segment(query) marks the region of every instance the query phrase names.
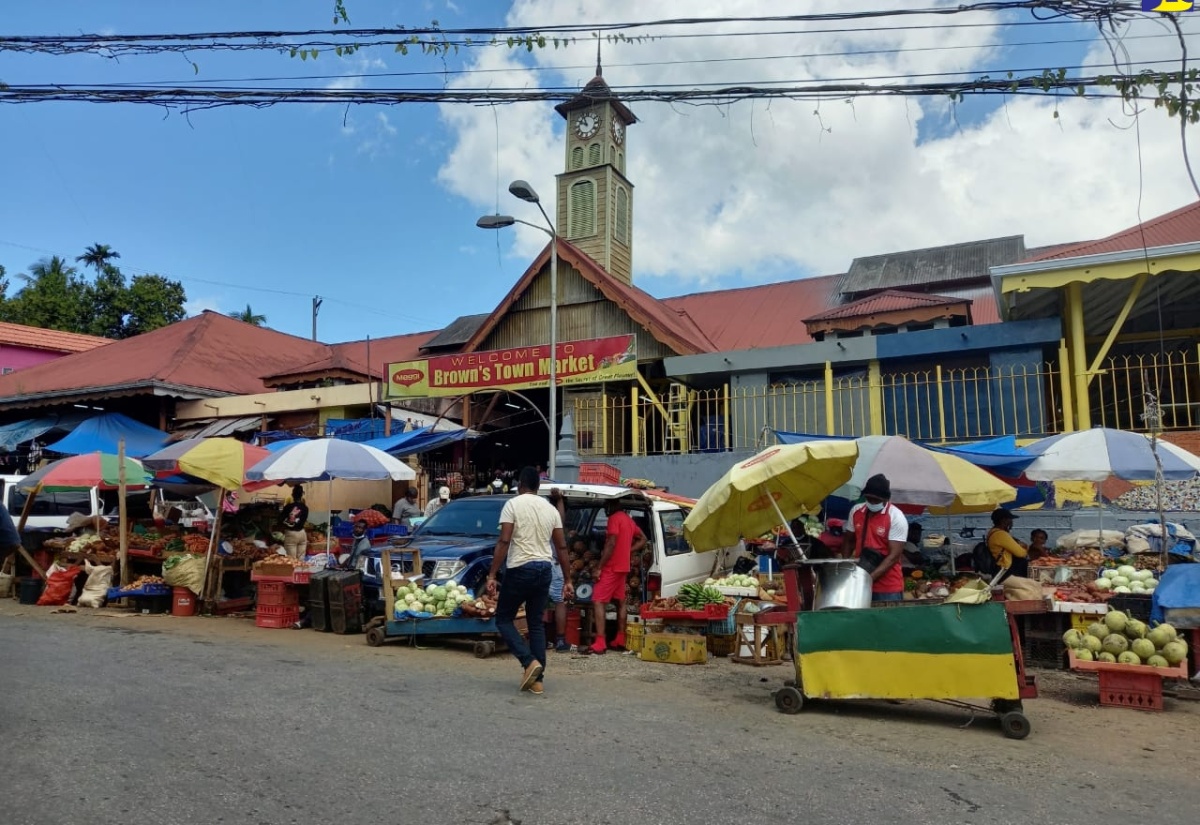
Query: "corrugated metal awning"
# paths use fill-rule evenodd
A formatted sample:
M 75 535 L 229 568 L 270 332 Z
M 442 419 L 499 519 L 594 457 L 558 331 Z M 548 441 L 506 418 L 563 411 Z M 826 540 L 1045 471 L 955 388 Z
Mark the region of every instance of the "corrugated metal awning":
M 175 431 L 175 440 L 191 438 L 231 436 L 237 433 L 247 432 L 259 429 L 261 425 L 261 416 L 256 416 L 209 419 L 193 422 L 188 428 L 181 428 Z

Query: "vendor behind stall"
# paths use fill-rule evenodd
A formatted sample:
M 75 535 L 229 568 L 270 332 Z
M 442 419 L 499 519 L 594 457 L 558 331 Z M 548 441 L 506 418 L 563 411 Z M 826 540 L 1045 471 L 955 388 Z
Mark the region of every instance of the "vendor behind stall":
M 904 584 L 901 561 L 908 534 L 908 523 L 904 514 L 890 503 L 891 492 L 889 479 L 881 473 L 868 478 L 862 491 L 864 501 L 852 507 L 846 526 L 846 538 L 861 566 L 870 573 L 872 580 L 872 600 L 876 602 L 902 601 Z
M 1028 577 L 1029 569 L 1028 549 L 1026 545 L 1012 537 L 1011 532 L 1016 516 L 1010 511 L 999 507 L 990 514 L 993 526 L 986 535 L 987 546 L 998 568 L 1004 572 L 1001 581 L 1011 576 Z
M 292 492 L 292 501 L 284 507 L 281 518 L 281 522 L 284 539 L 283 543 L 287 555 L 293 558 L 301 559 L 305 556 L 307 544 L 307 534 L 305 529 L 308 519 L 309 511 L 304 499 L 304 491 L 302 486 L 296 485 Z

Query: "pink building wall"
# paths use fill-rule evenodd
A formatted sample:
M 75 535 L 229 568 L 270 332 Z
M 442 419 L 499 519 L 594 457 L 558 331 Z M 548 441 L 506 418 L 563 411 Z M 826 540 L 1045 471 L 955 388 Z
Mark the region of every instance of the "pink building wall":
M 13 372 L 59 358 L 63 357 L 64 353 L 60 353 L 5 344 L 0 344 L 0 370 L 4 373 Z

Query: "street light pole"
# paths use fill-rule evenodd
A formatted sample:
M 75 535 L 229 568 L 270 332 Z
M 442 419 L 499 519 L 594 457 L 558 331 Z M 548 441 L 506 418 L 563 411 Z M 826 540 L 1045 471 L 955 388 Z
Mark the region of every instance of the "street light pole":
M 547 471 L 549 477 L 553 479 L 556 474 L 557 432 L 557 284 L 558 262 L 556 229 L 541 203 L 538 195 L 531 185 L 521 179 L 510 183 L 509 190 L 515 197 L 537 206 L 546 223 L 545 227 L 505 215 L 490 215 L 479 218 L 476 223 L 478 227 L 488 229 L 499 229 L 519 223 L 545 232 L 551 240 L 549 330 L 550 345 L 549 396 L 549 453 Z

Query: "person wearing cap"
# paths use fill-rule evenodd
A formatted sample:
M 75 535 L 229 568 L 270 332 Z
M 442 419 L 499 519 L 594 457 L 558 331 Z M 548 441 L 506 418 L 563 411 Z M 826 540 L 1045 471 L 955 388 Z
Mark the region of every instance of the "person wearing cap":
M 872 600 L 878 602 L 902 601 L 904 585 L 901 561 L 908 536 L 908 522 L 904 514 L 890 503 L 891 494 L 890 483 L 886 476 L 877 474 L 868 479 L 862 490 L 863 501 L 852 508 L 845 526 L 845 545 L 853 549 L 853 557 L 861 560 L 859 564 L 869 571 L 872 579 Z
M 441 509 L 450 499 L 450 489 L 446 485 L 439 488 L 437 497 L 428 502 L 424 511 L 424 517 L 427 519 L 431 517 Z
M 416 487 L 408 487 L 404 497 L 396 501 L 393 508 L 392 517 L 393 523 L 406 527 L 411 527 L 411 519 L 423 517 L 423 512 L 417 504 L 418 493 Z
M 1016 518 L 1012 512 L 1002 507 L 992 511 L 991 518 L 993 526 L 988 532 L 985 539 L 989 550 L 998 567 L 1004 572 L 1002 580 L 1011 576 L 1028 577 L 1029 569 L 1028 548 L 1010 534 Z

